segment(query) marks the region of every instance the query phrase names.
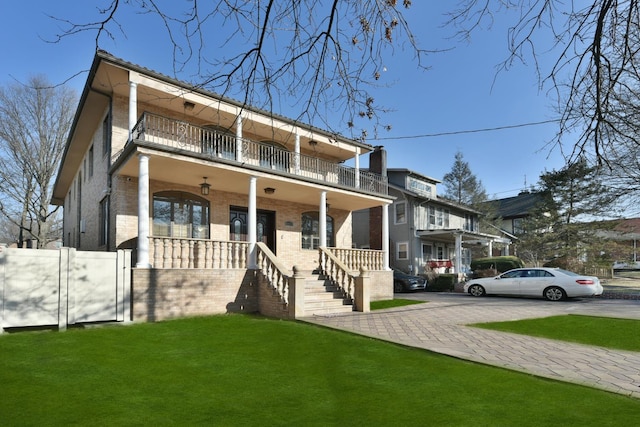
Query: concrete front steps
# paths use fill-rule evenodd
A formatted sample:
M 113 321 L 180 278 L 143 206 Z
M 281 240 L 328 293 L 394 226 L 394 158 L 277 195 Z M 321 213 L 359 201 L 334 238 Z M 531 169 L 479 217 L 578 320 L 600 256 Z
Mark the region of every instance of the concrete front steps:
M 326 315 L 353 312 L 353 305 L 351 301 L 345 298 L 343 292 L 339 290 L 336 286 L 332 285 L 330 280 L 325 278 L 317 273 L 313 273 L 310 277 L 305 280 L 304 308 L 306 316 L 319 315 Z

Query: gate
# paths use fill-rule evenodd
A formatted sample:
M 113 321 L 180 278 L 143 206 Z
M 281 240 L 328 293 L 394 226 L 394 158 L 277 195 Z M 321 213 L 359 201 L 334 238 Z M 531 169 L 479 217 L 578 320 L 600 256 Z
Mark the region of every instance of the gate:
M 0 248 L 0 334 L 5 328 L 20 327 L 57 326 L 59 330 L 65 330 L 69 324 L 116 321 L 125 322 L 131 321 L 131 250 L 119 250 L 115 252 L 101 252 L 77 251 L 72 248 L 62 248 L 58 250 Z

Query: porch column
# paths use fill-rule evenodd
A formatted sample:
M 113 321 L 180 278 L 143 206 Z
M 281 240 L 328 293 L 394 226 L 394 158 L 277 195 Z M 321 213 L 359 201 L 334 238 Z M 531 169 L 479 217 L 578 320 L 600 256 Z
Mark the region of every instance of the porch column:
M 136 124 L 137 118 L 137 83 L 130 80 L 129 85 L 129 123 L 128 128 L 129 134 L 129 140 L 133 140 L 133 130 Z
M 455 274 L 459 276 L 461 272 L 462 258 L 462 232 L 455 232 L 455 259 L 454 266 Z
M 150 268 L 149 255 L 149 215 L 150 211 L 149 192 L 149 155 L 143 154 L 139 154 L 139 167 L 138 190 L 138 226 L 137 259 L 136 268 Z
M 490 239 L 488 241 L 488 257 L 492 257 L 493 255 L 492 245 L 493 241 L 494 240 Z
M 388 210 L 389 204 L 384 204 L 382 207 L 382 240 L 381 245 L 383 253 L 383 270 L 389 270 L 389 223 L 389 219 Z
M 327 228 L 326 211 L 327 210 L 326 205 L 327 201 L 326 196 L 327 195 L 326 191 L 322 191 L 320 195 L 319 218 L 319 247 L 326 247 L 327 245 L 326 232 Z
M 294 154 L 294 170 L 296 175 L 300 175 L 300 136 L 296 131 L 295 137 Z
M 257 226 L 257 194 L 256 190 L 257 186 L 257 178 L 252 176 L 250 179 L 248 209 L 248 216 L 247 221 L 249 246 L 248 251 L 249 251 L 248 258 L 248 269 L 257 269 L 257 256 L 256 252 L 257 232 L 256 234 Z
M 236 131 L 236 159 L 239 163 L 243 161 L 242 151 L 243 143 L 242 114 L 240 113 L 237 118 Z
M 360 154 L 360 148 L 356 146 L 355 157 L 355 188 L 360 188 L 360 162 L 359 158 Z

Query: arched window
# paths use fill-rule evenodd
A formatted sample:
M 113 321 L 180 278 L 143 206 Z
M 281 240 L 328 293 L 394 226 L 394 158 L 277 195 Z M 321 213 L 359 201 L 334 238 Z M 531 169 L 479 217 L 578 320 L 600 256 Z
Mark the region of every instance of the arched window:
M 318 249 L 320 240 L 319 235 L 319 214 L 316 210 L 315 212 L 306 212 L 302 214 L 302 249 Z M 334 247 L 333 218 L 327 215 L 326 220 L 327 223 L 326 230 L 327 247 Z
M 183 192 L 168 191 L 154 194 L 153 199 L 153 235 L 160 237 L 193 238 L 198 238 L 209 239 L 209 202 L 205 199 L 195 195 Z

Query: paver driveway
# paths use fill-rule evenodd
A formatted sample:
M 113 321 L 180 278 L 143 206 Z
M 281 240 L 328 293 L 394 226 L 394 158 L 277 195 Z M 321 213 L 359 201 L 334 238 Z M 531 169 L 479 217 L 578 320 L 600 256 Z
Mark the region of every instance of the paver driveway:
M 640 398 L 640 352 L 621 351 L 470 327 L 466 325 L 471 323 L 545 317 L 569 313 L 640 319 L 640 301 L 592 299 L 581 299 L 559 302 L 531 299 L 503 298 L 474 298 L 464 294 L 446 293 L 418 293 L 397 295 L 403 298 L 428 300 L 429 303 L 376 311 L 369 313 L 351 313 L 329 316 L 313 316 L 301 320 L 312 323 L 429 350 L 459 358 L 529 373 L 543 377 L 585 385 Z

